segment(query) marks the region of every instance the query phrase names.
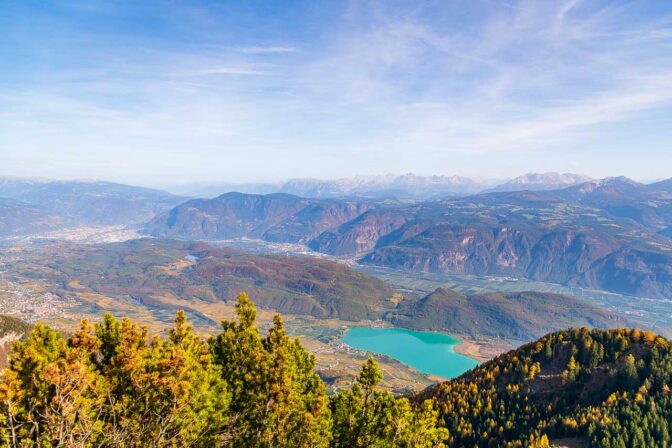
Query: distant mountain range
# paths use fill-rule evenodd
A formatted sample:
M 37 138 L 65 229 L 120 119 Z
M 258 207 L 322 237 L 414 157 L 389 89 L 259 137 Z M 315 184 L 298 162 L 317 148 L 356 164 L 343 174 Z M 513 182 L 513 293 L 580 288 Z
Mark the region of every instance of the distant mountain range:
M 355 182 L 289 181 L 285 189 L 315 196 L 327 196 L 347 191 L 350 198 L 309 198 L 283 193 L 263 194 L 227 193 L 216 198 L 188 200 L 162 191 L 105 182 L 67 181 L 4 178 L 0 180 L 0 239 L 72 227 L 113 225 L 142 226 L 148 235 L 187 239 L 216 240 L 246 237 L 272 242 L 304 244 L 316 252 L 356 259 L 359 263 L 427 272 L 509 276 L 655 298 L 672 298 L 672 179 L 645 185 L 622 177 L 586 181 L 560 189 L 548 189 L 552 185 L 567 185 L 585 179 L 579 175 L 549 173 L 523 176 L 493 190 L 521 188 L 522 184 L 532 189 L 513 191 L 494 191 L 472 195 L 465 194 L 474 184 L 462 178 L 405 176 L 358 177 Z M 466 192 L 460 196 L 421 201 L 395 198 L 393 187 L 403 189 L 411 185 L 435 192 L 448 187 Z
M 569 173 L 562 174 L 553 172 L 542 173 L 544 174 L 534 173 L 529 173 L 518 177 L 485 191 L 490 192 L 496 192 L 519 191 L 525 190 L 532 191 L 539 191 L 560 189 L 586 182 L 592 179 L 586 176 Z
M 12 237 L 50 231 L 74 224 L 65 217 L 59 214 L 51 212 L 43 207 L 31 205 L 20 201 L 0 197 L 0 237 Z
M 209 240 L 247 237 L 276 242 L 300 242 L 319 252 L 355 258 L 361 263 L 420 271 L 509 276 L 600 289 L 639 296 L 672 298 L 672 242 L 668 236 L 672 222 L 672 183 L 667 181 L 646 185 L 622 177 L 590 181 L 559 190 L 495 192 L 458 198 L 408 203 L 396 201 L 308 199 L 286 194 L 255 195 L 231 193 L 208 200 L 192 200 L 158 216 L 145 227 L 150 235 Z
M 61 181 L 38 179 L 8 178 L 0 178 L 0 237 L 22 235 L 66 227 L 83 226 L 119 225 L 132 226 L 145 222 L 157 214 L 183 202 L 186 199 L 163 191 L 106 182 L 82 181 Z
M 475 193 L 483 189 L 483 185 L 469 178 L 457 176 L 419 176 L 412 174 L 404 175 L 360 176 L 329 181 L 325 181 L 313 179 L 292 179 L 282 185 L 281 192 L 307 197 L 316 198 L 352 197 L 386 198 L 393 197 L 403 199 L 425 199 L 429 198 L 471 194 Z
M 371 199 L 390 198 L 417 200 L 424 200 L 469 195 L 487 191 L 550 190 L 569 186 L 590 180 L 588 177 L 570 173 L 562 174 L 550 172 L 541 174 L 531 173 L 502 183 L 495 180 L 476 180 L 460 176 L 420 176 L 413 174 L 398 175 L 360 176 L 330 180 L 324 180 L 305 178 L 291 179 L 287 181 L 273 184 L 260 184 L 256 183 L 242 184 L 188 184 L 172 189 L 175 193 L 187 196 L 212 198 L 231 191 L 253 194 L 285 193 L 307 198 L 367 198 Z

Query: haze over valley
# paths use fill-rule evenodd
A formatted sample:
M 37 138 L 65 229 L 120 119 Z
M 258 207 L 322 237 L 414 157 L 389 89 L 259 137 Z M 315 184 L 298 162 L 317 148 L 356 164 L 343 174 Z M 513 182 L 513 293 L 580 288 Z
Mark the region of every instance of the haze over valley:
M 585 325 L 606 328 L 636 324 L 668 335 L 672 326 L 672 314 L 665 311 L 672 298 L 672 241 L 667 233 L 672 226 L 672 193 L 668 181 L 644 184 L 620 177 L 589 181 L 579 175 L 527 174 L 473 194 L 453 192 L 441 199 L 420 199 L 436 194 L 437 179 L 410 176 L 375 178 L 386 185 L 373 195 L 348 193 L 301 197 L 283 192 L 262 194 L 226 192 L 213 198 L 191 199 L 156 190 L 103 182 L 5 178 L 0 185 L 2 237 L 5 247 L 3 280 L 33 285 L 52 302 L 55 296 L 68 303 L 48 316 L 55 321 L 120 309 L 160 326 L 174 309 L 183 308 L 208 329 L 216 327 L 217 317 L 200 309 L 232 302 L 240 289 L 253 294 L 259 307 L 290 315 L 339 320 L 345 325 L 374 321 L 420 330 L 447 331 L 481 343 L 482 356 L 562 328 Z M 404 195 L 386 186 L 400 178 L 413 181 Z M 25 318 L 36 309 L 27 308 Z
M 0 12 L 0 447 L 137 448 L 590 448 L 672 448 L 672 3 L 597 0 L 289 1 L 26 0 L 3 3 Z

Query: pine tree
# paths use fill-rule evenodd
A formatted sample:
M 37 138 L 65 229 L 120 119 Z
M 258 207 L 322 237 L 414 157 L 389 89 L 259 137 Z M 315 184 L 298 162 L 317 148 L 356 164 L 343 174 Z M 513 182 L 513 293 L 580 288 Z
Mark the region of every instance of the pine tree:
M 236 308 L 238 322 L 222 322 L 223 332 L 211 342 L 212 352 L 232 395 L 230 423 L 228 429 L 231 446 L 262 447 L 296 447 L 309 446 L 313 447 L 328 446 L 330 435 L 330 423 L 328 403 L 323 383 L 314 372 L 314 357 L 305 351 L 298 341 L 292 341 L 287 337 L 281 318 L 277 315 L 266 339 L 261 337 L 255 325 L 256 310 L 252 302 L 246 294 L 240 293 Z
M 422 448 L 443 447 L 442 442 L 448 438 L 447 429 L 438 427 L 438 413 L 429 401 L 424 402 L 419 409 L 413 409 L 407 398 L 396 398 L 387 391 L 375 389 L 384 376 L 373 358 L 369 358 L 364 365 L 356 383 L 352 388 L 341 391 L 332 398 L 331 403 L 333 419 L 333 440 L 331 446 L 335 448 L 394 447 Z

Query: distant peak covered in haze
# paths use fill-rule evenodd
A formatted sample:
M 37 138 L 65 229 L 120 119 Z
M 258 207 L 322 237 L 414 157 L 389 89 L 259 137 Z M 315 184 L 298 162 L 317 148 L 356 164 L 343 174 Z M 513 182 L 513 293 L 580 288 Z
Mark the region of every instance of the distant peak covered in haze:
M 484 192 L 498 192 L 528 190 L 550 190 L 564 188 L 590 181 L 591 177 L 570 173 L 529 173 L 507 181 L 488 179 L 477 179 L 456 175 L 439 175 L 423 176 L 410 173 L 405 174 L 363 175 L 335 179 L 295 178 L 276 183 L 246 183 L 242 184 L 224 183 L 212 183 L 188 184 L 170 189 L 173 193 L 195 197 L 215 197 L 229 191 L 237 191 L 245 193 L 267 194 L 274 192 L 282 192 L 310 198 L 328 198 L 351 197 L 412 199 L 420 200 L 469 195 Z
M 488 191 L 493 192 L 521 191 L 524 190 L 537 191 L 554 190 L 573 186 L 593 180 L 590 177 L 572 173 L 567 173 L 548 172 L 544 173 L 529 173 L 515 178 L 509 181 L 495 187 Z
M 444 196 L 471 194 L 481 191 L 484 187 L 472 179 L 455 175 L 449 176 L 421 176 L 409 173 L 402 175 L 389 174 L 374 176 L 359 176 L 330 180 L 302 179 L 291 179 L 282 185 L 281 191 L 305 197 L 332 197 L 353 196 L 376 197 L 391 197 L 421 199 Z
M 281 192 L 303 197 L 316 198 L 359 197 L 394 197 L 402 199 L 426 199 L 438 197 L 474 194 L 479 192 L 492 183 L 477 181 L 470 178 L 454 175 L 449 176 L 445 175 L 422 176 L 411 173 L 406 174 L 362 175 L 336 179 L 294 178 L 283 182 L 273 183 L 208 183 L 188 184 L 169 189 L 174 193 L 197 197 L 214 197 L 229 191 L 237 191 L 245 193 L 267 194 L 274 192 Z

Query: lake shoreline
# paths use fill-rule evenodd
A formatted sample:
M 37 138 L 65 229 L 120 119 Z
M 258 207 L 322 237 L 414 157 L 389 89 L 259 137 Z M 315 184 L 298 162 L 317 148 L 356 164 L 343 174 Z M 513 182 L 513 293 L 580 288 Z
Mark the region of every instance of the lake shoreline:
M 454 348 L 463 341 L 447 333 L 427 331 L 420 331 L 394 327 L 373 328 L 359 327 L 352 327 L 347 330 L 339 340 L 351 347 L 357 349 L 388 356 L 426 375 L 443 379 L 454 378 L 475 367 L 479 364 L 479 360 L 458 352 Z
M 459 344 L 454 346 L 454 351 L 457 353 L 475 360 L 481 364 L 487 362 L 500 355 L 515 348 L 516 344 L 513 342 L 502 340 L 477 340 L 463 336 L 453 336 L 460 340 Z

